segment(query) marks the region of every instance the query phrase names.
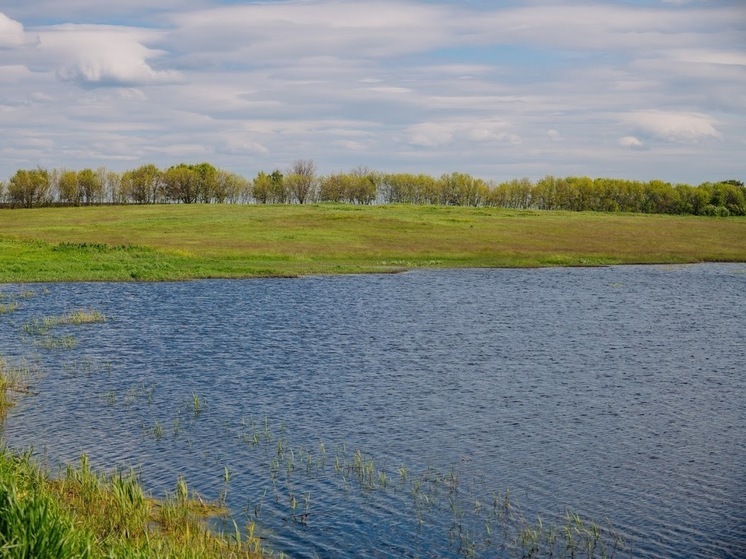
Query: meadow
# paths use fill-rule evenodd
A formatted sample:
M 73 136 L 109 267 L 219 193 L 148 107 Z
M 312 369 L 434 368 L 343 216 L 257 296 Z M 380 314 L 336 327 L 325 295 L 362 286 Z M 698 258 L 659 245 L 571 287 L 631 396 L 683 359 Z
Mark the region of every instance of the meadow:
M 310 205 L 150 205 L 49 208 L 0 211 L 0 282 L 176 280 L 207 278 L 288 277 L 316 274 L 389 273 L 415 268 L 582 266 L 628 264 L 723 262 L 746 261 L 746 217 L 723 218 L 620 213 L 573 212 L 439 206 L 314 204 Z

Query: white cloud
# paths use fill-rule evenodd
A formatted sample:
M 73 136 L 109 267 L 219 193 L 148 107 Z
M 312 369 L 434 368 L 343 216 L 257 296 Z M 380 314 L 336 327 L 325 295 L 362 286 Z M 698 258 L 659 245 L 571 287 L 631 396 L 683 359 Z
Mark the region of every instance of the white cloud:
M 36 39 L 31 35 L 26 33 L 22 24 L 8 17 L 4 13 L 0 12 L 0 48 L 14 48 L 34 44 Z
M 722 134 L 713 126 L 714 120 L 707 115 L 695 113 L 676 113 L 657 110 L 633 112 L 623 116 L 623 120 L 637 130 L 649 135 L 673 142 L 689 143 L 700 141 L 707 138 L 722 138 Z
M 645 148 L 644 143 L 637 138 L 633 136 L 624 136 L 618 140 L 619 145 L 631 149 L 640 150 Z
M 461 120 L 437 122 L 427 122 L 415 124 L 407 129 L 408 142 L 413 145 L 425 147 L 439 147 L 448 145 L 457 142 L 461 143 L 465 140 L 481 144 L 486 143 L 506 142 L 513 144 L 521 144 L 521 138 L 516 134 L 506 131 L 510 127 L 506 122 L 475 119 L 461 119 Z
M 454 0 L 302 0 L 229 3 L 218 0 L 117 0 L 93 5 L 83 0 L 4 0 L 0 28 L 0 180 L 22 164 L 81 168 L 110 161 L 151 162 L 165 166 L 184 160 L 205 160 L 248 175 L 301 158 L 315 158 L 320 170 L 348 168 L 360 163 L 383 169 L 438 173 L 458 169 L 500 180 L 530 174 L 595 174 L 645 177 L 645 172 L 670 173 L 670 180 L 702 181 L 715 172 L 746 177 L 742 156 L 746 135 L 746 88 L 743 8 L 725 0 L 676 6 L 615 0 L 504 2 L 458 2 Z M 40 143 L 14 145 L 22 130 L 31 133 Z
M 46 29 L 41 35 L 39 50 L 50 60 L 56 64 L 56 75 L 64 81 L 73 81 L 85 85 L 109 85 L 124 86 L 153 83 L 173 83 L 182 79 L 181 73 L 171 70 L 155 70 L 148 61 L 159 56 L 163 53 L 147 47 L 144 43 L 155 38 L 154 33 L 146 30 L 115 26 L 95 25 L 77 25 L 67 24 Z

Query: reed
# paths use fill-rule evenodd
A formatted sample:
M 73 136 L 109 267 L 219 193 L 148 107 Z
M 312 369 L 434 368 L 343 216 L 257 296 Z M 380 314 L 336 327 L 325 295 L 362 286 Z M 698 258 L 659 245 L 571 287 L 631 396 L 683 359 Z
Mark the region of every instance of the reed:
M 201 412 L 202 410 L 202 406 L 198 395 L 194 392 L 192 392 L 192 409 L 194 416 L 198 416 Z

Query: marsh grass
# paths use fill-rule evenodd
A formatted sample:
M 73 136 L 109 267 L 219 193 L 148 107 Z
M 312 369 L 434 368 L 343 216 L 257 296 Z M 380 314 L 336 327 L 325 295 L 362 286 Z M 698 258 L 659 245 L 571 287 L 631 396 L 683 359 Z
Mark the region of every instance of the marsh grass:
M 24 341 L 32 343 L 36 347 L 44 349 L 63 349 L 68 350 L 74 348 L 78 343 L 77 339 L 71 334 L 55 335 L 49 334 L 52 330 L 61 326 L 71 325 L 75 326 L 107 322 L 107 316 L 95 310 L 79 310 L 64 315 L 39 318 L 34 318 L 24 323 L 22 328 L 25 333 L 31 336 L 30 340 L 24 339 Z
M 42 336 L 46 334 L 52 329 L 60 326 L 69 325 L 80 325 L 106 322 L 107 318 L 105 315 L 95 310 L 79 310 L 60 316 L 50 316 L 42 318 L 35 318 L 23 324 L 23 329 L 27 334 Z
M 37 339 L 33 339 L 31 343 L 36 347 L 43 349 L 65 349 L 67 350 L 72 349 L 77 346 L 78 342 L 75 337 L 71 335 L 53 336 L 47 335 Z
M 0 356 L 0 420 L 4 417 L 8 409 L 15 404 L 15 400 L 12 396 L 13 393 L 32 394 L 29 383 L 32 373 L 32 366 L 26 361 L 22 361 L 18 363 L 11 363 Z
M 189 493 L 185 480 L 179 477 L 176 490 L 162 501 L 153 500 L 143 490 L 134 472 L 115 472 L 110 475 L 102 475 L 92 471 L 85 455 L 78 467 L 68 466 L 63 475 L 53 479 L 32 461 L 30 453 L 16 454 L 4 448 L 0 451 L 0 554 L 4 557 L 29 557 L 51 559 L 116 557 L 121 558 L 262 558 L 261 542 L 254 534 L 254 525 L 249 525 L 244 536 L 234 522 L 235 530 L 230 534 L 214 533 L 206 527 L 206 519 L 223 511 L 217 506 L 206 502 L 195 493 Z
M 19 309 L 19 304 L 14 301 L 9 303 L 0 303 L 0 315 L 14 312 Z
M 321 480 L 325 483 L 339 479 L 340 499 L 355 492 L 363 497 L 378 492 L 386 492 L 390 497 L 410 503 L 412 516 L 418 527 L 438 525 L 445 519 L 448 525 L 448 540 L 459 555 L 466 557 L 510 557 L 533 558 L 545 557 L 568 558 L 582 557 L 604 559 L 613 557 L 625 549 L 623 540 L 610 523 L 600 524 L 569 511 L 548 523 L 539 518 L 535 521 L 528 520 L 509 490 L 485 493 L 483 487 L 463 481 L 455 467 L 442 471 L 429 467 L 419 472 L 402 465 L 392 469 L 375 461 L 374 457 L 360 450 L 349 452 L 344 443 L 334 447 L 332 466 L 327 466 L 325 445 L 322 441 L 316 449 L 294 448 L 284 435 L 275 436 L 265 417 L 262 436 L 259 428 L 253 419 L 242 421 L 238 434 L 241 441 L 265 453 L 272 494 L 276 502 L 287 507 L 286 518 L 312 527 L 314 514 L 321 512 L 312 510 L 310 491 L 304 491 L 304 481 L 297 476 L 306 476 L 309 488 Z M 248 499 L 246 512 L 260 522 L 267 488 L 259 499 Z

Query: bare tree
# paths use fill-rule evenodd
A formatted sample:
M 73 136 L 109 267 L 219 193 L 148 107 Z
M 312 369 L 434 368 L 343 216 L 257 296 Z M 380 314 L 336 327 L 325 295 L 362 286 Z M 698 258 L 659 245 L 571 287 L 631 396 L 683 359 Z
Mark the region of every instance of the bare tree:
M 286 179 L 289 191 L 294 196 L 298 203 L 303 204 L 312 199 L 315 193 L 316 181 L 315 175 L 316 171 L 315 163 L 311 160 L 296 160 L 291 165 L 290 170 Z

